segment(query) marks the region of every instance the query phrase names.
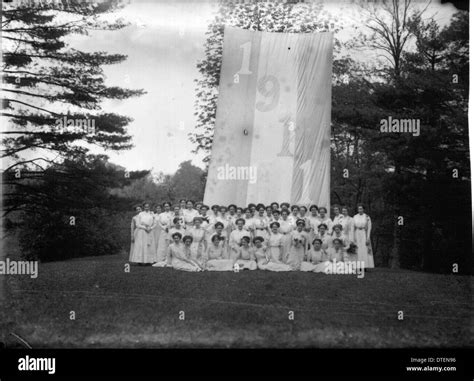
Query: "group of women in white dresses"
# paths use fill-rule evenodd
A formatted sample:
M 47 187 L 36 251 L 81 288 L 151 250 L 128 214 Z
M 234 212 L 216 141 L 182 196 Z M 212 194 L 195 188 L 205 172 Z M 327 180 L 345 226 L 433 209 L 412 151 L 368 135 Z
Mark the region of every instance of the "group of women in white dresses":
M 362 205 L 357 206 L 357 214 L 351 217 L 347 207 L 333 206 L 334 217 L 331 219 L 326 208 L 313 205 L 309 207 L 275 202 L 268 206 L 261 204 L 250 204 L 245 209 L 234 205 L 224 206 L 214 205 L 210 208 L 204 204 L 183 200 L 173 207 L 169 202 L 158 205 L 152 211 L 148 203 L 136 207 L 136 215 L 132 218 L 130 262 L 138 264 L 151 264 L 156 267 L 171 267 L 175 269 L 187 271 L 238 271 L 246 269 L 250 270 L 327 272 L 329 262 L 357 262 L 364 268 L 375 267 L 370 244 L 371 222 Z

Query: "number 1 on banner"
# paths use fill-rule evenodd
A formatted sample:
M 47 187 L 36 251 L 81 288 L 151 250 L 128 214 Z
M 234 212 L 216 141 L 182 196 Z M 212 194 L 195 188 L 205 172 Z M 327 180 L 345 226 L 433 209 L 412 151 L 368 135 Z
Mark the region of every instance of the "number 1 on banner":
M 252 73 L 249 68 L 250 62 L 251 42 L 249 41 L 239 46 L 242 50 L 243 48 L 243 54 L 241 67 L 237 74 L 242 75 L 248 75 L 252 74 Z
M 310 178 L 309 174 L 311 166 L 312 160 L 308 160 L 299 167 L 303 170 L 302 191 L 301 197 L 299 203 L 304 204 L 310 203 L 309 194 L 309 184 Z

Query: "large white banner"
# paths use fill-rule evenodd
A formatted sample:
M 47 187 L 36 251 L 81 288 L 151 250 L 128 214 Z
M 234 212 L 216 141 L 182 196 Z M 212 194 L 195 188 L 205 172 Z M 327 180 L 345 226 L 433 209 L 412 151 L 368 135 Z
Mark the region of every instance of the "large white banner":
M 243 207 L 251 202 L 267 204 L 274 201 L 329 206 L 330 190 L 330 130 L 333 33 L 281 33 L 259 32 L 236 28 L 226 27 L 224 34 L 223 59 L 220 78 L 218 103 L 212 152 L 204 200 L 208 204 L 236 204 Z

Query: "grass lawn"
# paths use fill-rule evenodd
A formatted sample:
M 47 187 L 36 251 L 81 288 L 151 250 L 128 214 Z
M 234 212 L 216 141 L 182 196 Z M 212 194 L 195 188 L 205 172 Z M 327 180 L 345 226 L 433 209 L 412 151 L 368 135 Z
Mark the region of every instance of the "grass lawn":
M 9 348 L 18 346 L 18 341 L 10 333 L 16 333 L 34 348 L 49 347 L 305 347 L 458 347 L 471 345 L 471 277 L 422 273 L 404 270 L 374 269 L 358 280 L 355 275 L 330 275 L 298 272 L 276 273 L 260 271 L 233 273 L 187 273 L 169 269 L 132 266 L 129 274 L 124 271 L 124 258 L 118 256 L 96 257 L 39 264 L 39 277 L 33 280 L 27 276 L 7 276 L 11 306 L 3 305 L 0 326 L 3 330 L 3 340 Z M 403 310 L 404 320 L 398 320 L 398 312 Z M 184 311 L 184 320 L 180 320 L 180 311 Z M 70 320 L 72 310 L 76 320 Z M 291 310 L 295 320 L 289 320 Z

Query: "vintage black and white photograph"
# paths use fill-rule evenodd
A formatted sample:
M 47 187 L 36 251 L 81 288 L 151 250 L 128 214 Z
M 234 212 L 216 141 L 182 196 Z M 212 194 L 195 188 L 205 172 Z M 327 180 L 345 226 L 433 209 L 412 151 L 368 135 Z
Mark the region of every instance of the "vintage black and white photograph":
M 3 0 L 1 25 L 2 243 L 0 261 L 0 346 L 4 349 L 231 348 L 337 348 L 472 348 L 472 208 L 468 116 L 469 88 L 469 3 L 421 0 Z M 411 356 L 405 373 L 456 373 L 456 359 L 432 360 Z M 54 374 L 54 362 L 19 359 L 18 371 Z

